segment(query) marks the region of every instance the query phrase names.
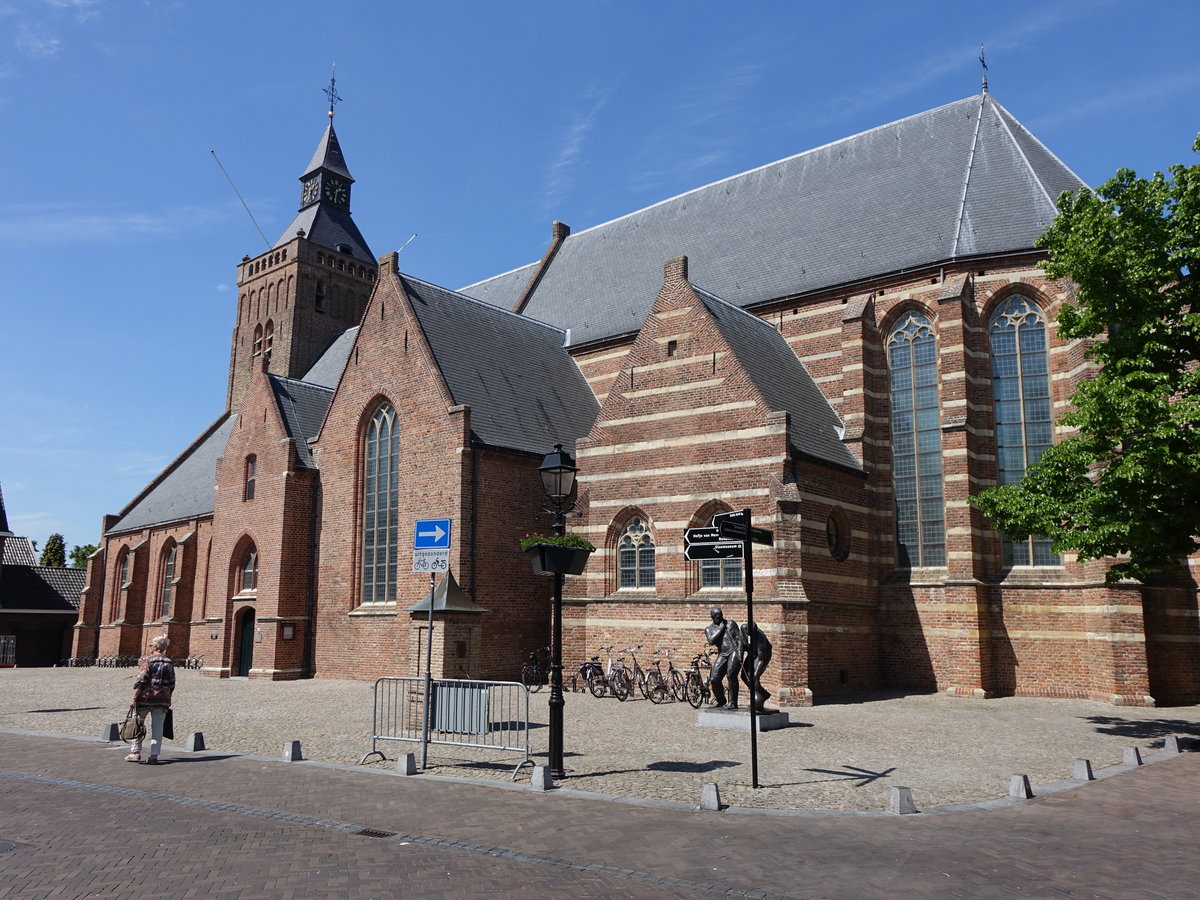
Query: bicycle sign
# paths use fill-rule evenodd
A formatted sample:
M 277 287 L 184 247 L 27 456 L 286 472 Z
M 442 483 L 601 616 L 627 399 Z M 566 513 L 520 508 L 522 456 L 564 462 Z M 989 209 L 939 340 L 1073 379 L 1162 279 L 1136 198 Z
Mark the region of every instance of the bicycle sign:
M 416 520 L 414 528 L 413 557 L 412 572 L 417 573 L 436 573 L 448 570 L 451 541 L 451 518 Z

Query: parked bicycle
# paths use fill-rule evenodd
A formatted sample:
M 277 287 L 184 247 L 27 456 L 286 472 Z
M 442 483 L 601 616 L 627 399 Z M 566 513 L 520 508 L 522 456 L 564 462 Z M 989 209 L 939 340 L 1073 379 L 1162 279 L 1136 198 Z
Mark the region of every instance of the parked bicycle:
M 613 645 L 597 648 L 607 654 L 608 659 L 607 668 L 603 671 L 593 674 L 588 681 L 589 689 L 594 697 L 600 698 L 611 692 L 619 701 L 624 702 L 632 691 L 632 683 L 628 673 L 621 660 L 614 661 L 612 654 Z
M 685 682 L 684 674 L 673 665 L 672 654 L 676 652 L 676 648 L 661 648 L 654 656 L 665 654 L 668 667 L 668 671 L 662 674 L 665 683 L 674 700 L 682 702 L 686 699 Z M 656 660 L 656 666 L 661 666 L 661 660 Z
M 709 683 L 709 677 L 712 667 L 712 658 L 709 651 L 705 651 L 693 657 L 691 668 L 687 672 L 685 678 L 685 695 L 688 702 L 692 707 L 697 709 L 711 700 L 711 689 Z
M 536 692 L 549 682 L 551 653 L 548 647 L 543 647 L 529 654 L 529 662 L 522 667 L 520 681 L 532 692 Z
M 665 700 L 669 693 L 665 685 L 661 672 L 658 668 L 643 669 L 637 661 L 636 653 L 642 649 L 642 644 L 635 647 L 627 648 L 622 652 L 628 653 L 632 662 L 630 676 L 633 684 L 637 686 L 644 698 L 656 704 L 660 704 Z

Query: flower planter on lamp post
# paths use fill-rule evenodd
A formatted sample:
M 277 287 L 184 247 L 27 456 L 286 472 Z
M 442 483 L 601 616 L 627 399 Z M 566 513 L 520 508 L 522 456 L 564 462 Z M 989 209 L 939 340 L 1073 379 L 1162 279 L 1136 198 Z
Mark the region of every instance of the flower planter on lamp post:
M 567 574 L 574 575 L 582 574 L 585 569 L 592 550 L 569 546 L 561 546 L 548 543 L 537 543 L 526 547 L 525 552 L 530 559 L 535 573 L 541 575 Z

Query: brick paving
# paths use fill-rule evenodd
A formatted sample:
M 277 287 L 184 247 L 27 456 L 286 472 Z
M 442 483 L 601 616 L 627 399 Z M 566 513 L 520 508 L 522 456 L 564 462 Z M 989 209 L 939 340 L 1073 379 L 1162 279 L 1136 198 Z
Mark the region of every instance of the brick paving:
M 292 763 L 213 752 L 192 754 L 168 748 L 165 765 L 153 767 L 125 764 L 123 747 L 93 740 L 0 731 L 0 898 L 100 897 L 345 898 L 512 896 L 542 893 L 579 897 L 1045 897 L 1177 897 L 1193 895 L 1200 870 L 1193 844 L 1200 811 L 1200 753 L 1185 753 L 1005 808 L 904 816 L 698 812 L 667 805 L 620 803 L 555 791 L 549 793 L 310 763 Z

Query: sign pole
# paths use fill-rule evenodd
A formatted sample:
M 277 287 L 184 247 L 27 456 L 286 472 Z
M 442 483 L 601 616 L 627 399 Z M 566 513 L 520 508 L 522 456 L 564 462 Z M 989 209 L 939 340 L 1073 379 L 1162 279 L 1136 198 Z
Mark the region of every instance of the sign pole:
M 423 730 L 421 764 L 423 771 L 427 766 L 428 748 L 430 740 L 430 722 L 432 681 L 431 670 L 431 660 L 433 641 L 433 617 L 434 595 L 436 575 L 431 571 L 430 576 L 430 591 L 428 617 L 428 625 L 424 687 Z
M 745 508 L 742 513 L 745 529 L 743 540 L 744 568 L 744 577 L 747 609 L 745 633 L 748 645 L 749 678 L 750 730 L 752 774 L 752 787 L 757 790 L 760 786 L 758 768 L 757 729 L 757 712 L 755 706 L 757 690 L 756 661 L 756 649 L 754 637 L 753 600 L 753 554 L 751 536 L 751 511 Z

